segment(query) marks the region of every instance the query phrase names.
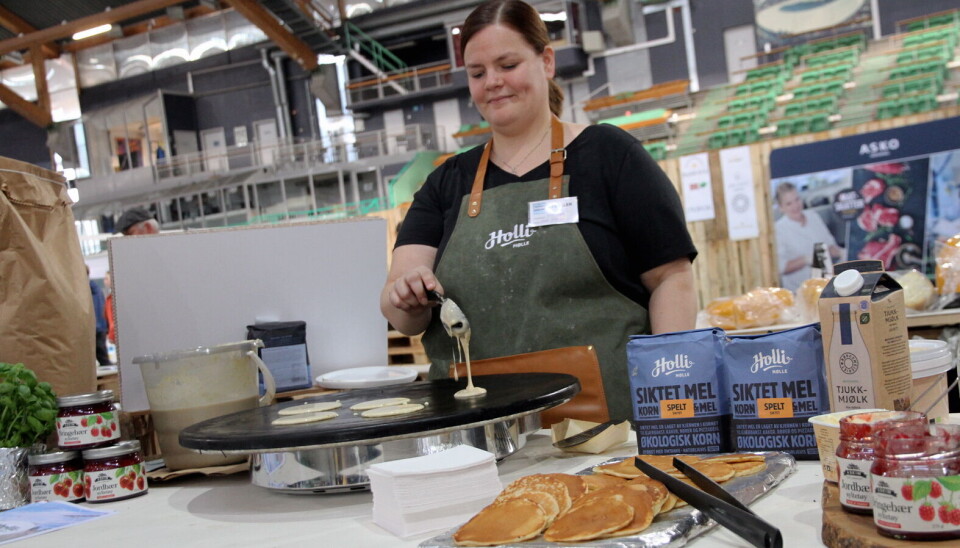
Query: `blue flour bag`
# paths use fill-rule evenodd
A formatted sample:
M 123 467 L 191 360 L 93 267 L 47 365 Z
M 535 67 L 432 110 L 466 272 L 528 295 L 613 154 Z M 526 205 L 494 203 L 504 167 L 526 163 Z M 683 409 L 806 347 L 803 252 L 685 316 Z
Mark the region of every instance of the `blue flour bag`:
M 731 444 L 734 451 L 742 452 L 765 451 L 779 451 L 791 454 L 798 459 L 818 459 L 816 440 L 812 427 L 807 421 L 809 417 L 829 412 L 829 395 L 826 382 L 819 324 L 812 324 L 784 331 L 760 335 L 730 337 L 723 346 L 723 365 L 726 384 L 724 392 L 729 395 L 732 412 Z
M 703 329 L 691 331 L 632 337 L 626 346 L 635 426 L 639 454 L 691 454 L 714 453 L 728 451 L 727 425 L 729 418 L 727 399 L 723 394 L 720 361 L 720 342 L 723 331 L 717 329 Z

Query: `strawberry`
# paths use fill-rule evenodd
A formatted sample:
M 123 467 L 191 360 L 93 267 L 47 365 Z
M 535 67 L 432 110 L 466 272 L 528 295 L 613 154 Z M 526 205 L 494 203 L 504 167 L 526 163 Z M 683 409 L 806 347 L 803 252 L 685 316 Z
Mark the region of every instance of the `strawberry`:
M 96 423 L 98 424 L 102 424 L 103 422 L 103 417 L 99 415 L 97 415 L 96 419 Z
M 932 481 L 931 485 L 930 494 L 929 496 L 932 498 L 939 498 L 942 494 L 942 486 L 936 481 Z
M 913 485 L 909 483 L 904 483 L 901 488 L 901 493 L 904 499 L 908 501 L 913 500 Z
M 75 498 L 79 498 L 83 496 L 84 494 L 84 489 L 82 485 L 78 483 L 73 485 L 72 490 L 73 495 Z
M 143 477 L 138 477 L 136 481 L 136 483 L 138 490 L 143 490 L 145 486 L 145 481 Z M 958 510 L 958 516 L 960 516 L 960 510 Z
M 919 515 L 922 520 L 927 521 L 931 521 L 934 519 L 936 511 L 932 505 L 928 504 L 920 505 L 919 511 Z
M 955 525 L 960 525 L 960 508 L 954 508 L 950 513 L 950 524 Z
M 91 435 L 95 437 L 97 437 L 100 435 L 100 431 L 99 428 L 94 427 L 91 431 Z

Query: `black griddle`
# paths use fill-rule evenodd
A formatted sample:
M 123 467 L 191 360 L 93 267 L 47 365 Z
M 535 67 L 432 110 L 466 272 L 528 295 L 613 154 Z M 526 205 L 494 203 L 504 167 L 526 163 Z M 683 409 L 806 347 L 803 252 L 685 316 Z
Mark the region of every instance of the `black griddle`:
M 182 430 L 178 439 L 182 446 L 193 450 L 235 452 L 271 452 L 310 447 L 332 447 L 355 444 L 373 444 L 388 440 L 422 436 L 428 433 L 474 426 L 533 413 L 562 404 L 580 392 L 579 380 L 572 375 L 548 373 L 518 373 L 474 377 L 474 385 L 488 390 L 484 397 L 465 400 L 454 399 L 454 393 L 466 387 L 466 380 L 445 379 L 374 388 L 351 390 L 248 410 L 207 420 Z M 329 420 L 299 425 L 274 426 L 270 423 L 278 417 L 278 410 L 312 403 L 338 400 L 343 404 L 336 411 L 340 416 Z M 410 403 L 422 403 L 426 408 L 413 414 L 371 419 L 349 409 L 352 405 L 369 400 L 395 397 L 410 397 Z

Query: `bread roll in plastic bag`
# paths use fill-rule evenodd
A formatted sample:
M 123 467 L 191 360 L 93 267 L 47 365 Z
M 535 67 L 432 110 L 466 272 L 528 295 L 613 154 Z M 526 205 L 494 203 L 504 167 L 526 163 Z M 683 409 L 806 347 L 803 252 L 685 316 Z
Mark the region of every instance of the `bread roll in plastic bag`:
M 711 326 L 726 329 L 741 329 L 768 326 L 796 320 L 796 316 L 794 296 L 792 292 L 784 288 L 776 287 L 758 287 L 738 297 L 717 299 L 709 303 L 706 308 L 707 318 Z

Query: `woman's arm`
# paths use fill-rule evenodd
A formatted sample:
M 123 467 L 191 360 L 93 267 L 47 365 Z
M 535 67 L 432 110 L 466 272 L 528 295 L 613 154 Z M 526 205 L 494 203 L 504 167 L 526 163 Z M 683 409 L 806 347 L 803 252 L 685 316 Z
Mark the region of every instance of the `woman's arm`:
M 646 271 L 641 276 L 641 281 L 651 294 L 649 306 L 652 334 L 689 330 L 694 328 L 696 322 L 697 304 L 692 266 L 689 259 L 681 258 Z
M 380 299 L 381 312 L 394 328 L 407 335 L 413 335 L 423 332 L 431 321 L 433 303 L 427 297 L 427 290 L 435 290 L 442 294 L 443 290 L 432 269 L 437 253 L 437 248 L 425 245 L 403 245 L 394 249 L 390 271 Z

